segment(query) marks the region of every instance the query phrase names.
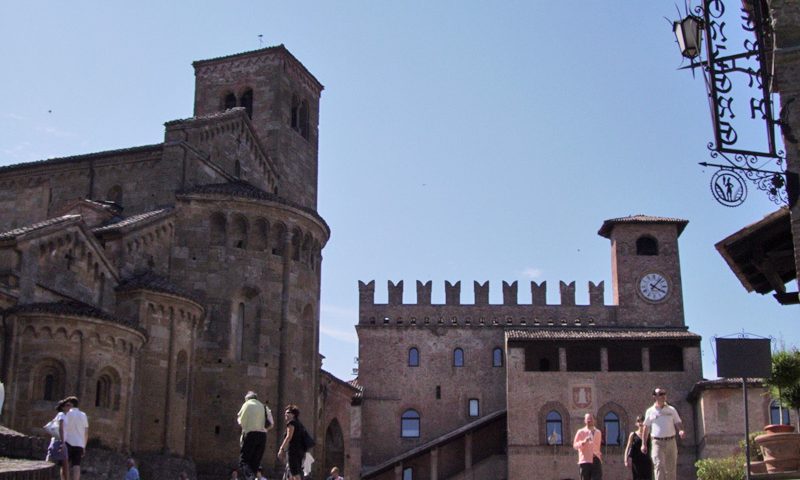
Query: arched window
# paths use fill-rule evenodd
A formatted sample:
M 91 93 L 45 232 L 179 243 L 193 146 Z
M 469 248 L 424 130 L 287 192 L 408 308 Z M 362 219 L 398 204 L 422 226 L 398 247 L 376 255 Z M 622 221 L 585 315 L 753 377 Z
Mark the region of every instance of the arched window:
M 790 413 L 788 408 L 784 407 L 782 410 L 782 416 L 781 413 L 781 408 L 779 404 L 775 399 L 770 404 L 770 424 L 779 424 L 790 425 Z
M 46 374 L 44 381 L 44 391 L 43 400 L 52 401 L 56 399 L 55 390 L 56 384 L 56 380 L 55 375 L 51 374 Z
M 253 93 L 252 89 L 248 89 L 241 95 L 239 106 L 244 107 L 249 118 L 252 118 L 253 108 Z
M 53 401 L 62 398 L 65 394 L 65 384 L 66 372 L 64 366 L 58 360 L 46 359 L 34 369 L 34 387 L 35 389 L 33 398 L 42 400 Z
M 236 96 L 232 93 L 228 93 L 224 98 L 223 103 L 223 109 L 225 110 L 233 108 L 235 108 L 237 104 Z
M 119 410 L 119 405 L 120 386 L 121 382 L 118 373 L 109 367 L 102 370 L 97 378 L 95 386 L 95 407 L 106 409 Z
M 546 438 L 549 445 L 563 445 L 563 424 L 561 414 L 555 410 L 551 410 L 546 417 Z
M 658 243 L 656 239 L 652 237 L 648 236 L 642 236 L 637 239 L 636 244 L 636 254 L 643 256 L 654 256 L 658 255 Z
M 340 469 L 340 473 L 344 474 L 345 458 L 343 434 L 339 423 L 337 419 L 333 419 L 326 430 L 325 437 L 325 463 L 328 465 L 338 465 Z
M 241 178 L 241 162 L 237 159 L 236 161 L 235 159 L 234 170 L 234 176 L 237 178 Z
M 413 469 L 410 467 L 408 467 L 403 469 L 402 480 L 413 480 Z
M 492 363 L 493 367 L 502 367 L 503 365 L 503 352 L 501 348 L 498 347 L 493 350 L 492 359 Z
M 408 366 L 413 367 L 418 367 L 419 365 L 419 352 L 417 348 L 413 347 L 409 349 L 408 354 Z
M 463 349 L 459 348 L 456 348 L 453 353 L 453 366 L 456 367 L 463 367 L 464 365 L 464 353 Z
M 609 445 L 622 445 L 622 432 L 621 432 L 619 416 L 613 412 L 609 412 L 603 417 L 604 429 L 604 437 L 603 435 L 604 444 Z
M 401 437 L 406 438 L 416 438 L 420 437 L 420 415 L 416 410 L 410 409 L 402 413 L 401 422 Z
M 104 375 L 97 380 L 96 384 L 95 407 L 104 408 L 110 408 L 111 402 L 111 380 L 108 376 Z
M 308 139 L 309 137 L 309 106 L 307 100 L 303 100 L 300 104 L 299 119 L 299 132 L 303 138 Z

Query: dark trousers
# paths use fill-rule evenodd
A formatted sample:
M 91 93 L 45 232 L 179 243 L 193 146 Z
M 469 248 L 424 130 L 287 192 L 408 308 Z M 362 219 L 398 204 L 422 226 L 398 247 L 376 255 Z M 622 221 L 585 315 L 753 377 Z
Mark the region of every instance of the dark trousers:
M 260 465 L 265 450 L 267 437 L 266 432 L 251 431 L 247 433 L 243 440 L 240 451 L 240 468 L 245 478 L 250 479 L 254 477 Z
M 580 476 L 581 480 L 602 480 L 602 464 L 598 458 L 594 457 L 592 463 L 583 463 L 579 464 L 580 472 Z

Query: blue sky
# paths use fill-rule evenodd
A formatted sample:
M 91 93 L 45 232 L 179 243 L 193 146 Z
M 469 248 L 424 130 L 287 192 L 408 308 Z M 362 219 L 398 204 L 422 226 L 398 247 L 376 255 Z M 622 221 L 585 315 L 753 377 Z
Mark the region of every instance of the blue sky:
M 746 293 L 713 247 L 716 242 L 777 208 L 753 188 L 744 206 L 726 209 L 710 198 L 710 172 L 696 164 L 709 159 L 705 146 L 713 137 L 703 81 L 683 70 L 667 18 L 677 17 L 674 2 L 567 0 L 555 2 L 529 1 L 406 1 L 275 2 L 271 1 L 7 2 L 0 3 L 0 54 L 4 67 L 0 82 L 0 165 L 162 142 L 164 122 L 192 115 L 194 77 L 190 62 L 282 43 L 325 85 L 321 103 L 319 211 L 333 230 L 323 254 L 321 345 L 325 368 L 348 380 L 357 351 L 358 280 L 376 280 L 376 301 L 386 301 L 386 280 L 406 281 L 406 302 L 414 302 L 414 280 L 434 281 L 433 301 L 444 301 L 444 281 L 462 281 L 462 302 L 472 303 L 471 281 L 491 281 L 491 302 L 501 302 L 501 281 L 520 281 L 520 303 L 530 302 L 528 281 L 548 281 L 550 303 L 557 303 L 557 281 L 577 281 L 578 303 L 588 303 L 587 282 L 606 280 L 606 304 L 611 302 L 609 242 L 595 234 L 605 219 L 640 213 L 689 219 L 680 241 L 686 321 L 692 331 L 702 335 L 705 376 L 716 377 L 710 338 L 744 331 L 799 345 L 798 307 L 781 307 L 770 297 Z

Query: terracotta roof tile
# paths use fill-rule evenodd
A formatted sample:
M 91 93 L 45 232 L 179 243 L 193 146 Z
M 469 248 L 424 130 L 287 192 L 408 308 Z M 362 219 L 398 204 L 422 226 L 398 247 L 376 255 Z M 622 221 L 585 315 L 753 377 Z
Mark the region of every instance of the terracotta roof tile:
M 55 217 L 39 222 L 0 233 L 0 240 L 9 240 L 39 229 L 59 224 L 72 222 L 81 218 L 81 215 L 71 214 Z
M 683 329 L 635 329 L 631 328 L 625 329 L 593 328 L 582 329 L 546 328 L 533 327 L 525 329 L 511 329 L 506 331 L 506 337 L 510 340 L 595 340 L 602 339 L 625 340 L 672 339 L 680 339 L 701 340 L 700 336 Z
M 125 218 L 116 218 L 110 223 L 93 229 L 92 231 L 96 234 L 119 230 L 132 225 L 149 220 L 165 216 L 172 211 L 172 208 L 164 208 L 135 215 Z
M 44 313 L 84 317 L 108 321 L 139 330 L 141 331 L 137 322 L 111 315 L 94 306 L 76 301 L 73 300 L 69 301 L 64 301 L 48 303 L 34 303 L 17 305 L 5 311 L 8 313 Z
M 65 163 L 79 162 L 85 160 L 94 159 L 103 157 L 121 155 L 131 153 L 137 153 L 151 151 L 159 151 L 163 148 L 163 144 L 148 145 L 83 154 L 65 157 L 60 157 L 35 161 L 2 166 L 0 166 L 0 174 L 20 169 L 34 168 L 42 166 L 47 166 Z
M 688 223 L 688 220 L 675 218 L 652 216 L 640 214 L 616 218 L 605 220 L 598 233 L 602 237 L 609 238 L 611 231 L 616 224 L 627 223 L 654 224 L 676 224 L 678 228 L 678 236 L 682 233 Z
M 324 225 L 325 229 L 330 233 L 330 228 L 321 216 L 313 209 L 295 203 L 285 199 L 275 194 L 267 192 L 245 181 L 234 181 L 232 182 L 203 185 L 194 187 L 177 192 L 177 195 L 214 195 L 229 196 L 261 200 L 266 200 L 282 204 L 303 211 L 311 215 Z
M 265 53 L 278 53 L 286 55 L 297 63 L 310 78 L 317 84 L 319 89 L 323 91 L 324 87 L 319 81 L 283 44 L 278 44 L 280 45 L 262 48 L 260 49 L 223 56 L 193 62 L 192 64 L 195 69 L 205 65 L 221 61 L 225 61 L 240 57 L 242 58 L 250 56 L 259 56 Z

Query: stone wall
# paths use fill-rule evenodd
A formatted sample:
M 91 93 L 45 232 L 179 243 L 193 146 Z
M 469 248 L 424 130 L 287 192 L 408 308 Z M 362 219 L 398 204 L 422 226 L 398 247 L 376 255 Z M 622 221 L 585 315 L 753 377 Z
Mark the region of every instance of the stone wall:
M 365 466 L 373 466 L 388 458 L 420 445 L 475 419 L 469 416 L 468 405 L 470 398 L 479 400 L 479 417 L 505 408 L 505 370 L 503 366 L 493 367 L 493 350 L 504 346 L 504 333 L 502 328 L 492 328 L 410 325 L 392 327 L 359 325 L 357 329 L 359 340 L 359 381 L 364 387 L 364 400 L 362 408 L 362 443 L 371 447 L 363 449 L 363 462 Z M 401 417 L 406 410 L 415 410 L 420 416 L 420 436 L 416 438 L 401 438 Z M 453 357 L 455 348 L 461 348 L 464 356 L 464 366 L 455 367 Z M 409 366 L 409 350 L 413 348 L 418 350 L 419 366 Z
M 68 395 L 77 395 L 82 401 L 80 407 L 89 416 L 91 424 L 90 438 L 112 448 L 119 449 L 128 448 L 131 434 L 128 423 L 133 373 L 131 365 L 136 354 L 146 340 L 145 334 L 135 329 L 102 319 L 34 311 L 13 313 L 6 318 L 11 325 L 15 345 L 9 354 L 10 366 L 6 390 L 7 411 L 4 415 L 8 423 L 21 431 L 31 433 L 43 433 L 41 427 L 55 416 L 54 407 L 58 400 Z M 48 391 L 47 375 L 53 378 Z
M 577 456 L 571 445 L 575 434 L 583 425 L 584 413 L 594 413 L 598 429 L 605 430 L 604 419 L 607 413 L 612 412 L 619 418 L 621 446 L 605 445 L 604 451 L 610 461 L 604 468 L 606 478 L 623 478 L 623 464 L 615 460 L 621 459 L 627 434 L 635 428 L 634 419 L 653 403 L 652 390 L 656 385 L 668 390 L 670 404 L 675 406 L 682 418 L 686 439 L 679 441 L 681 458 L 679 478 L 693 478 L 696 443 L 694 411 L 687 398 L 694 385 L 701 377 L 700 349 L 698 342 L 684 346 L 685 370 L 680 372 L 610 372 L 605 369 L 599 372 L 577 372 L 555 371 L 545 372 L 525 371 L 525 349 L 509 345 L 508 364 L 508 436 L 509 478 L 524 478 L 523 472 L 537 471 L 551 472 L 540 478 L 558 478 L 555 472 L 575 470 L 577 479 Z M 550 447 L 545 429 L 547 416 L 553 410 L 561 416 L 562 434 L 560 446 Z

